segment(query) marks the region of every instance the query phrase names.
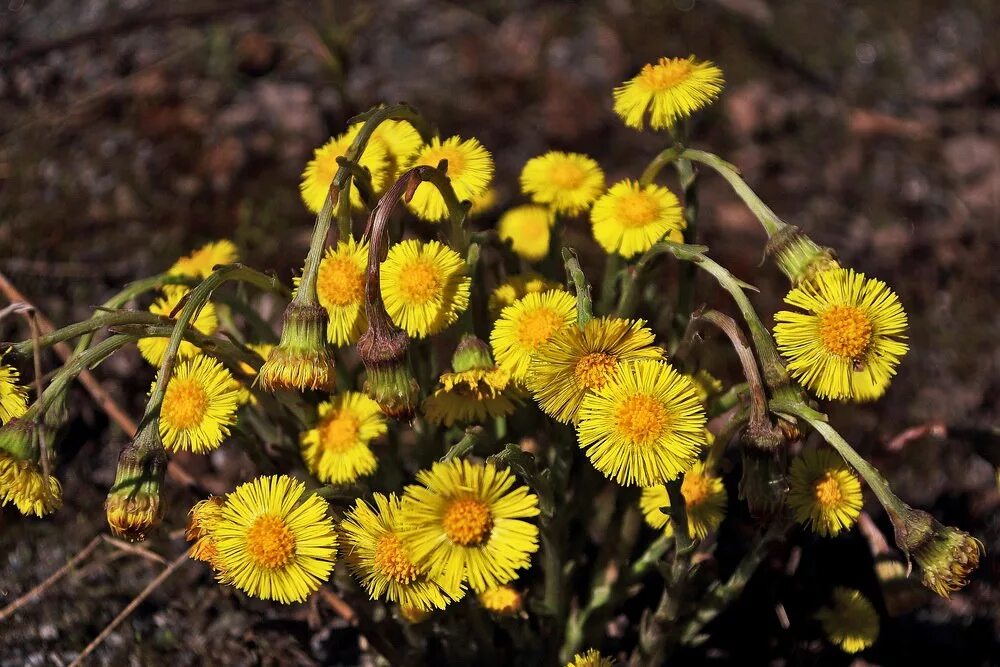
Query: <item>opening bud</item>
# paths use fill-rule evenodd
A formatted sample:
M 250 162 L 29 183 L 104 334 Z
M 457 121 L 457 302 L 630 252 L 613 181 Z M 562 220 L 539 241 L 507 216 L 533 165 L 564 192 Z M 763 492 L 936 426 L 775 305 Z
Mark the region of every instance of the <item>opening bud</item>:
M 135 439 L 123 448 L 119 456 L 115 482 L 109 493 L 105 505 L 107 520 L 115 535 L 133 541 L 143 541 L 150 530 L 159 524 L 164 510 L 159 496 L 167 465 L 167 457 L 158 433 L 157 419 L 153 419 L 141 428 Z
M 300 390 L 309 389 L 331 391 L 335 388 L 334 359 L 327 343 L 328 314 L 324 308 L 317 304 L 300 304 L 293 301 L 285 310 L 282 333 L 279 344 L 271 350 L 257 377 L 257 381 L 267 392 L 279 389 Z

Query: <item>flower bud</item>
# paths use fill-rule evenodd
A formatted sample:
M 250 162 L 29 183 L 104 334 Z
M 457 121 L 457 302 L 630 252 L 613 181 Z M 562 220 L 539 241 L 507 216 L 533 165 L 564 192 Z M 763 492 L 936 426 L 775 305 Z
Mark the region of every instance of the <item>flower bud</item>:
M 832 249 L 819 246 L 793 225 L 788 225 L 772 236 L 768 243 L 766 251 L 768 255 L 774 258 L 778 266 L 794 286 L 810 280 L 817 274 L 827 270 L 841 268 Z
M 62 505 L 61 485 L 53 475 L 46 477 L 39 460 L 40 452 L 39 442 L 42 426 L 33 420 L 14 418 L 0 429 L 0 507 L 12 502 L 23 515 L 42 517 L 58 509 Z
M 357 348 L 367 373 L 364 390 L 380 407 L 387 416 L 403 420 L 409 419 L 414 415 L 418 402 L 419 386 L 413 377 L 407 361 L 408 338 L 404 332 L 398 329 L 388 330 L 384 327 L 370 327 L 358 342 Z
M 916 561 L 922 572 L 922 583 L 942 597 L 949 597 L 952 592 L 959 590 L 968 584 L 971 572 L 977 568 L 983 547 L 981 543 L 964 531 L 943 525 L 926 512 L 907 507 L 901 525 L 898 516 L 894 518 L 897 545 Z
M 451 360 L 452 369 L 454 373 L 461 373 L 472 370 L 487 370 L 496 367 L 489 346 L 483 341 L 474 335 L 465 333 L 457 346 Z
M 140 429 L 135 439 L 123 448 L 119 456 L 115 482 L 109 493 L 105 505 L 107 520 L 115 535 L 133 541 L 143 541 L 148 531 L 159 524 L 164 510 L 160 497 L 160 491 L 167 464 L 167 457 L 159 437 L 157 419 Z
M 335 388 L 334 359 L 328 347 L 326 330 L 329 317 L 325 309 L 317 304 L 302 305 L 293 301 L 285 310 L 283 327 L 279 344 L 272 349 L 257 376 L 257 382 L 267 391 L 282 389 L 309 389 L 331 391 Z

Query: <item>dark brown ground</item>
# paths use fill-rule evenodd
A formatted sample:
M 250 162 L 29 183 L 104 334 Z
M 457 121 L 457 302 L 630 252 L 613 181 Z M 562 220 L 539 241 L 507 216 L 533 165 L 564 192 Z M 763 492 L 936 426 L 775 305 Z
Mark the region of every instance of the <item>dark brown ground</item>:
M 176 256 L 207 240 L 229 236 L 241 247 L 246 261 L 288 279 L 303 257 L 312 219 L 298 201 L 297 178 L 312 148 L 343 128 L 345 119 L 379 101 L 408 100 L 448 134 L 476 135 L 495 153 L 503 202 L 516 202 L 516 177 L 524 160 L 552 147 L 594 154 L 613 180 L 632 175 L 662 146 L 654 136 L 624 129 L 610 111 L 610 89 L 650 59 L 692 52 L 721 64 L 729 80 L 724 98 L 695 128 L 696 141 L 735 163 L 777 212 L 841 254 L 845 262 L 892 284 L 911 317 L 911 349 L 888 396 L 874 407 L 834 409 L 833 418 L 851 440 L 881 466 L 903 498 L 980 537 L 989 552 L 970 587 L 950 601 L 931 599 L 916 613 L 883 622 L 883 638 L 871 659 L 890 665 L 921 658 L 980 665 L 997 661 L 999 524 L 995 434 L 1000 398 L 997 349 L 1000 233 L 1000 5 L 989 0 L 859 2 L 730 0 L 659 2 L 649 0 L 567 3 L 510 2 L 458 3 L 397 0 L 377 3 L 240 2 L 206 16 L 200 3 L 13 1 L 0 8 L 0 270 L 59 324 L 78 319 L 129 280 L 161 270 Z M 355 664 L 354 634 L 323 613 L 248 602 L 212 585 L 204 569 L 189 564 L 143 606 L 97 651 L 97 664 Z M 0 605 L 35 585 L 105 528 L 101 507 L 122 435 L 77 391 L 57 473 L 65 485 L 66 506 L 48 521 L 24 520 L 9 509 L 0 511 Z M 63 664 L 85 645 L 158 570 L 147 562 L 101 546 L 97 559 L 0 626 L 0 664 Z M 719 620 L 711 644 L 687 659 L 816 661 L 808 646 L 814 593 L 761 577 L 733 612 Z M 763 233 L 722 182 L 706 173 L 702 190 L 704 239 L 718 259 L 763 291 L 754 300 L 763 313 L 772 313 L 786 287 L 771 265 L 760 266 Z M 815 581 L 871 584 L 871 575 L 844 570 L 867 549 L 857 536 L 822 550 L 805 537 L 801 570 Z M 104 365 L 99 374 L 133 415 L 139 415 L 151 372 L 130 352 Z M 226 447 L 200 470 L 223 486 L 250 473 L 245 461 Z M 917 439 L 900 452 L 886 452 L 885 443 L 905 428 L 934 420 L 947 424 L 950 437 Z M 172 488 L 167 526 L 176 531 L 194 495 Z M 182 548 L 164 530 L 147 546 L 170 557 Z M 777 599 L 788 607 L 792 627 L 781 630 L 772 610 Z M 89 39 L 60 43 L 61 38 L 102 26 L 109 29 Z M 0 339 L 25 335 L 4 322 Z M 727 305 L 703 285 L 702 296 Z M 828 650 L 820 662 L 844 660 Z M 867 507 L 887 528 L 875 504 Z

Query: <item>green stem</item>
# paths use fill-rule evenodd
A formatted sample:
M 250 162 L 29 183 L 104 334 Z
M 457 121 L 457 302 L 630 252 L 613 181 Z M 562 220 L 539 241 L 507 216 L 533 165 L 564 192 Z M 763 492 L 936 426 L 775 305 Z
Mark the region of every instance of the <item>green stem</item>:
M 612 306 L 615 302 L 616 290 L 620 274 L 624 267 L 624 262 L 622 257 L 617 253 L 612 253 L 606 256 L 604 275 L 602 281 L 598 309 L 601 314 L 610 314 Z
M 675 145 L 664 150 L 654 157 L 644 170 L 639 180 L 640 186 L 645 186 L 653 184 L 662 169 L 671 164 L 684 152 L 683 146 Z
M 587 324 L 593 317 L 593 309 L 591 291 L 591 286 L 587 281 L 575 251 L 570 248 L 562 248 L 562 256 L 569 279 L 573 284 L 576 292 L 577 304 L 578 323 L 581 328 Z
M 116 312 L 98 314 L 84 321 L 72 324 L 40 337 L 38 341 L 40 348 L 44 348 L 91 333 L 106 327 L 134 325 L 144 325 L 173 324 L 173 319 L 147 312 L 133 311 L 118 311 Z M 10 346 L 11 353 L 20 356 L 28 355 L 32 350 L 32 341 L 28 340 Z
M 471 203 L 460 201 L 455 192 L 450 179 L 446 173 L 446 163 L 435 168 L 423 169 L 419 172 L 421 180 L 428 182 L 435 186 L 441 195 L 447 208 L 450 227 L 450 235 L 449 242 L 453 250 L 464 256 L 467 252 L 470 241 L 470 235 L 465 225 L 467 214 Z
M 683 214 L 686 225 L 683 234 L 684 242 L 692 245 L 697 243 L 698 232 L 697 228 L 698 214 L 697 174 L 690 161 L 681 159 L 676 161 L 674 165 L 677 170 L 683 194 L 684 207 Z M 694 307 L 695 267 L 689 263 L 685 263 L 680 268 L 678 280 L 678 288 L 677 305 L 675 317 L 679 331 L 683 329 Z

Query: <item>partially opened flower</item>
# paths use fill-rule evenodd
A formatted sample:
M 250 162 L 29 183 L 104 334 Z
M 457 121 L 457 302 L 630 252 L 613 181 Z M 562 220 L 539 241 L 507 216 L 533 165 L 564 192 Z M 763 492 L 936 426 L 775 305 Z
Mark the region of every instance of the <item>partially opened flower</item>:
M 490 612 L 502 616 L 512 616 L 521 612 L 524 604 L 524 597 L 522 593 L 510 585 L 502 585 L 479 593 L 478 598 L 481 605 Z
M 558 331 L 574 322 L 576 318 L 576 300 L 567 292 L 554 290 L 542 293 L 531 293 L 504 309 L 494 326 L 490 339 L 495 359 L 499 367 L 509 372 L 515 380 L 524 381 L 527 377 L 532 355 Z
M 829 641 L 838 646 L 847 653 L 857 653 L 872 646 L 878 638 L 880 625 L 878 614 L 869 600 L 858 590 L 841 587 L 836 587 L 832 594 L 832 606 L 821 608 L 815 616 L 820 622 Z
M 304 484 L 284 475 L 259 477 L 238 487 L 227 495 L 222 514 L 212 531 L 216 543 L 220 582 L 233 585 L 253 597 L 287 603 L 303 601 L 330 578 L 337 553 L 337 539 L 332 520 L 327 514 L 328 503 L 317 495 L 306 493 Z
M 403 540 L 418 565 L 427 567 L 431 577 L 441 581 L 445 590 L 456 590 L 465 579 L 475 592 L 482 592 L 516 579 L 518 570 L 529 568 L 531 554 L 538 550 L 538 527 L 527 520 L 538 515 L 538 498 L 523 486 L 515 486 L 515 477 L 509 470 L 495 467 L 492 463 L 478 464 L 465 460 L 450 460 L 417 473 L 418 485 L 407 486 L 403 500 Z
M 645 64 L 638 75 L 614 89 L 614 110 L 628 126 L 639 130 L 643 129 L 647 112 L 649 116 L 649 125 L 654 129 L 666 129 L 714 101 L 723 90 L 723 72 L 710 61 L 698 61 L 692 56 L 687 58 L 661 58 L 654 64 Z
M 710 472 L 703 463 L 699 462 L 686 472 L 681 487 L 681 493 L 684 498 L 689 534 L 692 538 L 703 540 L 709 533 L 717 528 L 725 517 L 727 498 L 725 489 L 721 479 Z M 647 524 L 654 529 L 663 529 L 668 536 L 673 534 L 673 524 L 668 514 L 664 510 L 672 505 L 666 489 L 663 485 L 643 488 L 640 502 L 640 506 Z
M 642 320 L 630 320 L 611 317 L 591 319 L 583 328 L 570 326 L 557 331 L 549 341 L 538 349 L 527 379 L 527 386 L 543 411 L 562 423 L 569 423 L 576 420 L 579 408 L 587 392 L 599 389 L 607 383 L 621 362 L 643 359 L 660 359 L 664 356 L 661 348 L 653 346 L 654 336 Z
M 465 594 L 461 588 L 446 590 L 436 581 L 428 576 L 426 567 L 419 567 L 415 564 L 407 547 L 400 538 L 400 499 L 393 494 L 386 496 L 376 492 L 373 496 L 374 507 L 359 498 L 340 524 L 349 567 L 373 600 L 383 599 L 400 604 L 404 608 L 425 611 L 444 608 L 451 602 L 459 599 Z
M 314 213 L 319 213 L 323 206 L 333 179 L 340 167 L 336 158 L 345 157 L 353 139 L 347 132 L 332 138 L 322 146 L 315 149 L 313 159 L 308 162 L 303 172 L 300 187 L 302 199 L 309 210 Z M 385 144 L 379 139 L 371 138 L 357 161 L 359 165 L 369 171 L 373 190 L 378 192 L 385 186 L 390 166 L 389 155 Z M 352 182 L 350 189 L 350 201 L 355 208 L 361 208 L 363 204 L 357 185 Z
M 854 525 L 860 514 L 863 503 L 861 487 L 859 480 L 836 452 L 828 449 L 811 449 L 805 451 L 792 462 L 787 502 L 795 514 L 795 518 L 821 536 L 833 536 Z
M 256 383 L 266 391 L 287 390 L 310 390 L 332 391 L 336 384 L 335 373 L 335 360 L 328 343 L 327 327 L 330 319 L 327 311 L 315 300 L 305 299 L 299 302 L 303 295 L 300 291 L 284 311 L 281 336 L 278 345 L 271 348 L 267 358 L 257 374 Z
M 690 381 L 663 361 L 642 360 L 621 364 L 616 370 L 614 376 L 599 389 L 587 394 L 578 413 L 578 441 L 595 467 L 608 477 L 623 485 L 654 486 L 673 479 L 693 466 L 704 443 L 705 412 Z
M 417 153 L 410 167 L 421 166 L 437 167 L 442 160 L 447 160 L 447 175 L 459 201 L 470 200 L 484 193 L 490 185 L 494 171 L 493 158 L 477 139 L 462 140 L 460 137 L 454 136 L 443 141 L 436 136 Z M 447 217 L 448 209 L 443 198 L 435 185 L 427 181 L 418 185 L 408 205 L 419 218 L 431 222 L 439 222 Z
M 150 313 L 169 317 L 174 310 L 180 303 L 189 290 L 181 286 L 166 286 L 163 291 L 163 296 L 152 304 L 149 308 Z M 145 360 L 154 366 L 161 365 L 168 345 L 169 337 L 146 337 L 139 340 L 137 345 L 141 355 Z M 218 322 L 215 307 L 211 302 L 206 302 L 195 315 L 189 325 L 202 334 L 211 335 L 217 330 Z M 199 350 L 197 346 L 187 341 L 182 341 L 177 353 L 177 359 L 189 358 L 198 354 Z
M 510 276 L 493 290 L 489 296 L 488 305 L 491 314 L 495 317 L 506 307 L 530 293 L 540 293 L 555 290 L 562 290 L 562 284 L 548 279 L 542 276 L 530 273 Z
M 12 419 L 22 416 L 27 409 L 27 390 L 19 384 L 19 374 L 16 368 L 0 363 L 0 425 L 5 424 Z
M 486 419 L 509 415 L 523 399 L 522 392 L 515 387 L 509 372 L 500 368 L 494 363 L 486 344 L 474 336 L 466 335 L 460 342 L 452 359 L 452 371 L 441 374 L 438 387 L 424 402 L 425 417 L 432 423 L 442 423 L 449 428 L 456 423 L 483 423 Z
M 544 258 L 549 250 L 551 233 L 550 229 L 554 222 L 554 217 L 551 211 L 544 207 L 535 205 L 523 205 L 511 209 L 503 214 L 498 222 L 498 233 L 501 240 L 510 241 L 514 252 L 527 261 L 536 262 Z
M 586 210 L 605 188 L 604 174 L 597 162 L 587 155 L 555 151 L 551 151 L 528 160 L 520 174 L 521 191 L 530 196 L 534 202 L 549 206 L 554 212 L 574 215 Z
M 239 393 L 238 385 L 228 370 L 217 361 L 209 357 L 201 355 L 178 364 L 167 386 L 160 412 L 159 427 L 162 440 L 167 450 L 206 453 L 219 447 L 230 432 L 230 427 L 235 424 Z
M 196 503 L 188 513 L 188 522 L 185 532 L 185 540 L 192 543 L 187 553 L 191 559 L 209 563 L 213 568 L 218 569 L 218 552 L 213 531 L 222 517 L 225 498 L 218 496 L 212 496 L 207 499 Z
M 897 544 L 916 561 L 921 571 L 922 584 L 939 595 L 946 598 L 968 584 L 972 573 L 978 566 L 981 554 L 984 550 L 982 543 L 965 531 L 943 525 L 926 512 L 907 507 L 901 525 L 894 518 Z
M 318 300 L 328 313 L 327 336 L 329 342 L 338 348 L 356 343 L 367 326 L 367 319 L 364 303 L 365 275 L 369 248 L 367 242 L 359 243 L 349 236 L 348 240 L 340 240 L 335 247 L 328 248 L 319 266 L 316 288 Z
M 678 199 L 669 189 L 653 184 L 643 186 L 634 181 L 626 180 L 616 184 L 594 204 L 590 216 L 594 237 L 607 253 L 616 253 L 626 258 L 630 258 L 647 250 L 666 236 L 675 241 L 680 241 L 685 224 Z
M 0 429 L 0 507 L 13 503 L 22 515 L 41 517 L 56 511 L 62 504 L 62 487 L 54 475 L 46 476 L 41 464 L 38 429 L 43 427 L 32 420 L 14 417 Z
M 381 291 L 385 306 L 394 324 L 413 337 L 424 337 L 438 333 L 456 321 L 458 317 L 468 306 L 471 281 L 465 261 L 452 249 L 436 241 L 422 242 L 411 238 L 391 247 L 381 269 Z
M 897 297 L 885 283 L 849 269 L 838 269 L 821 272 L 811 281 L 802 283 L 787 294 L 785 302 L 806 312 L 782 311 L 775 314 L 775 340 L 792 376 L 822 398 L 864 401 L 876 399 L 884 393 L 902 356 L 907 352 L 904 333 L 907 326 L 907 317 Z
M 300 439 L 302 456 L 309 470 L 316 478 L 325 483 L 342 484 L 354 482 L 361 476 L 373 473 L 377 467 L 377 460 L 369 445 L 375 439 L 385 434 L 387 430 L 383 414 L 377 403 L 363 393 L 346 392 L 331 397 L 329 401 L 321 403 L 318 408 L 319 419 L 315 427 L 304 432 Z
M 571 662 L 567 663 L 566 667 L 614 667 L 614 661 L 610 658 L 603 656 L 597 649 L 590 649 L 582 654 L 576 654 Z
M 167 272 L 168 275 L 203 279 L 211 275 L 215 266 L 230 264 L 238 260 L 238 252 L 235 245 L 230 241 L 224 239 L 206 244 L 190 254 L 178 259 Z

